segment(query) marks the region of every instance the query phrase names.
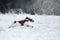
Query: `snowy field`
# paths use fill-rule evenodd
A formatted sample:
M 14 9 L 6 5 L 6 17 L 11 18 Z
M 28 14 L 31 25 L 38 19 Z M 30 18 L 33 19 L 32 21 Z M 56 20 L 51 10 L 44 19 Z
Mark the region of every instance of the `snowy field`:
M 6 14 L 4 15 L 0 14 L 0 40 L 60 40 L 60 16 L 47 16 L 43 15 L 45 16 L 40 15 L 42 16 L 38 15 L 28 15 L 18 14 L 20 15 L 15 14 L 11 15 L 12 14 Z M 33 19 L 34 19 L 34 23 L 30 24 L 34 26 L 34 28 L 22 26 L 15 25 L 17 26 L 13 28 L 8 28 L 12 23 L 14 20 L 22 20 L 26 17 L 29 17 Z

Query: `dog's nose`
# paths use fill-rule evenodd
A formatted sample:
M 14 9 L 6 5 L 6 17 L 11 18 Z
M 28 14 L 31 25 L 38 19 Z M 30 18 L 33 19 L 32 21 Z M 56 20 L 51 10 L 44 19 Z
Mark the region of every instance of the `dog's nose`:
M 31 21 L 34 22 L 34 20 Z

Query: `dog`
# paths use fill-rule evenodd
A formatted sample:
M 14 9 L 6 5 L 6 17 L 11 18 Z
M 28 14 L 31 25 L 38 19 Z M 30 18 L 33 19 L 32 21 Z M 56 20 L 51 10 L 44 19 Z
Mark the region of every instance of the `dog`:
M 29 20 L 30 22 L 34 22 L 34 20 L 28 17 L 27 16 L 24 20 L 16 21 L 13 22 L 13 24 L 16 24 L 18 22 L 21 26 L 25 26 L 24 25 L 27 21 L 28 24 Z M 28 25 L 26 25 L 28 28 L 30 25 L 26 24 Z M 11 28 L 11 27 L 12 26 L 8 27 Z M 34 28 L 33 27 L 33 26 L 30 27 Z

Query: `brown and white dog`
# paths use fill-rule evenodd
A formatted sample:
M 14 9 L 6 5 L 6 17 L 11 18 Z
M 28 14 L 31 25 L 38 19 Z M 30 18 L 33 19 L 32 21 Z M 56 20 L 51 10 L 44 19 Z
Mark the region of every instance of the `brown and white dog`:
M 34 22 L 34 20 L 28 17 L 27 16 L 24 20 L 16 21 L 13 22 L 13 24 L 16 24 L 17 22 L 22 26 L 24 26 L 27 21 L 28 24 L 29 20 L 30 22 Z M 26 24 L 28 25 L 25 26 L 29 27 L 30 25 Z M 8 27 L 11 28 L 13 26 Z M 30 27 L 34 28 L 33 27 L 33 26 Z

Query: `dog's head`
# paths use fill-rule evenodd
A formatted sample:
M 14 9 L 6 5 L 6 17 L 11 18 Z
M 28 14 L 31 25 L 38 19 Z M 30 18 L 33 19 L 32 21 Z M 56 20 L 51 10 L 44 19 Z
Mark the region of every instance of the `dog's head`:
M 34 22 L 34 20 L 28 17 L 25 18 L 31 22 Z

